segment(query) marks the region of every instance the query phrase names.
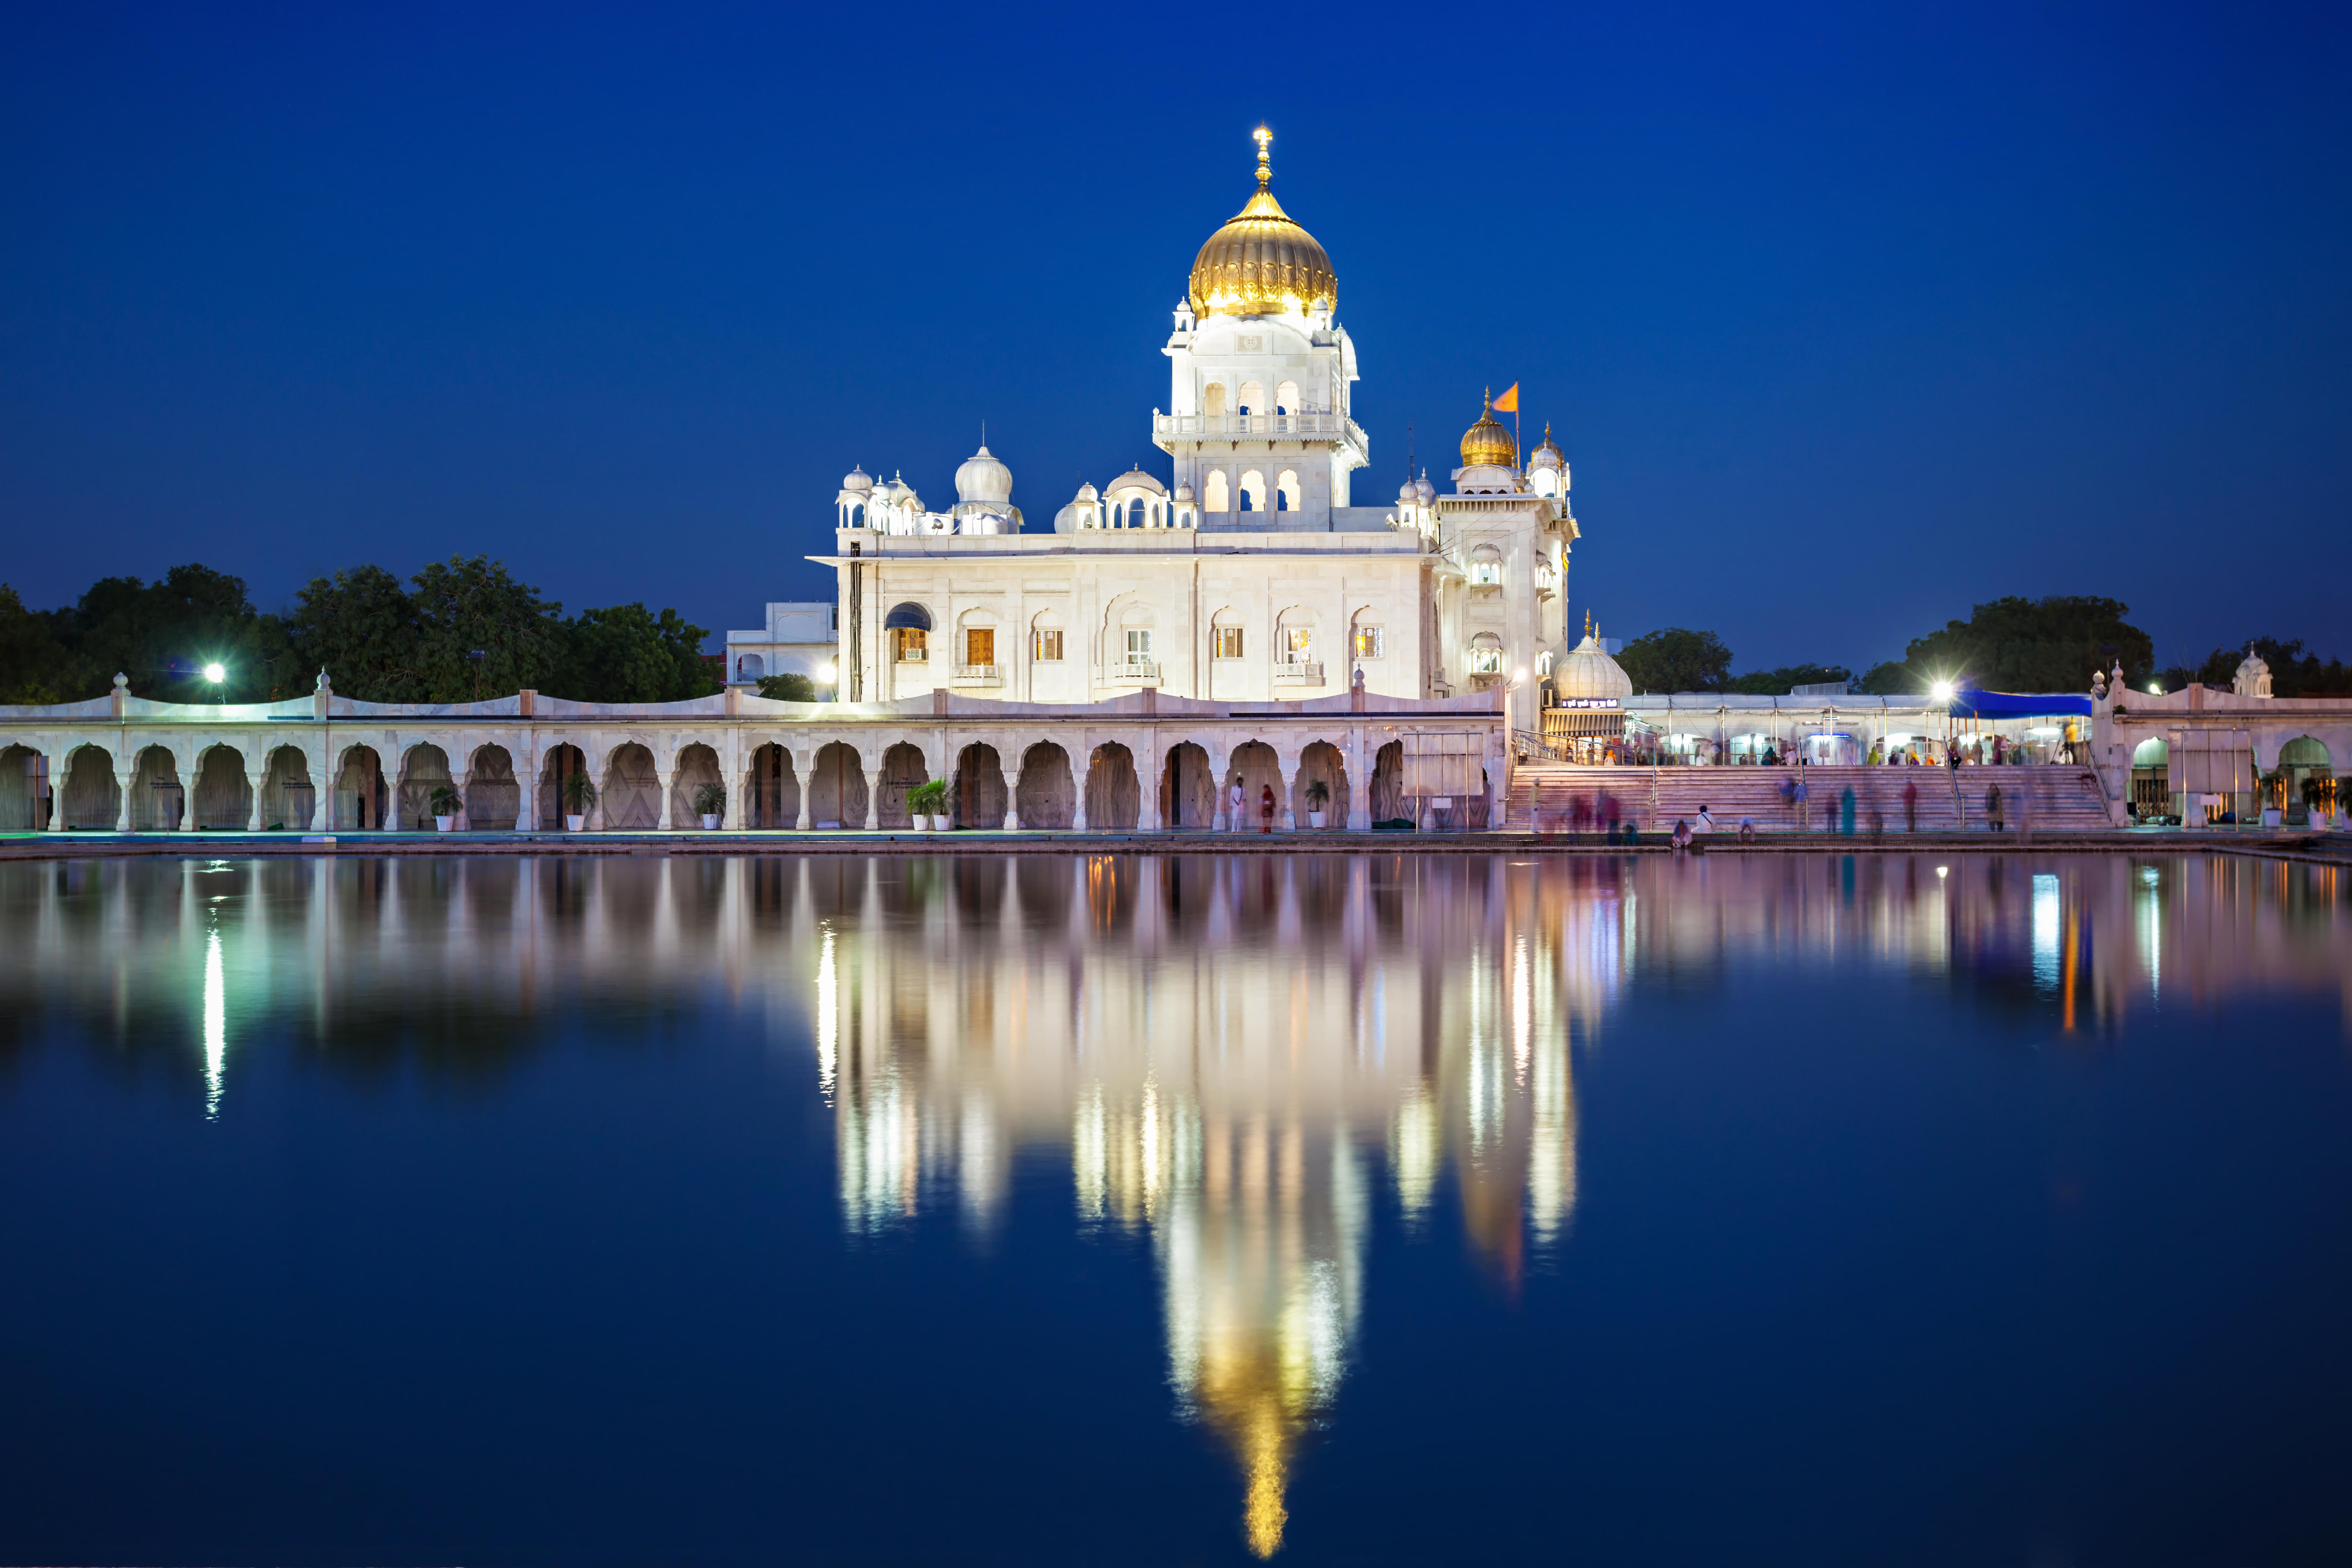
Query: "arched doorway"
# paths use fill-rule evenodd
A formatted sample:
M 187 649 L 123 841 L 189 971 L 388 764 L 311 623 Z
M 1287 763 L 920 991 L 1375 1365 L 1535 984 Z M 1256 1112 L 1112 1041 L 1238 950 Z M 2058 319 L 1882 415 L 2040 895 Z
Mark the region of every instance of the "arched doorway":
M 2306 735 L 2286 742 L 2280 752 L 2278 773 L 2282 800 L 2271 803 L 2284 805 L 2284 822 L 2294 826 L 2328 821 L 2336 810 L 2337 788 L 2328 748 L 2317 739 Z
M 1213 826 L 1217 808 L 1217 780 L 1205 750 L 1194 742 L 1181 742 L 1169 751 L 1164 763 L 1160 799 L 1161 823 L 1164 828 L 1201 830 Z
M 86 745 L 76 749 L 68 757 L 61 797 L 68 829 L 113 830 L 121 820 L 124 804 L 110 755 L 100 747 Z
M 928 781 L 928 767 L 919 747 L 903 742 L 887 748 L 883 758 L 876 816 L 878 827 L 906 829 L 911 826 L 911 816 L 907 805 L 908 792 Z
M 951 789 L 957 827 L 971 829 L 1001 829 L 1005 826 L 1009 811 L 1009 793 L 998 752 L 991 745 L 976 743 L 965 747 L 959 754 Z
M 0 752 L 0 831 L 34 831 L 42 826 L 37 791 L 40 754 L 26 747 L 12 744 Z
M 251 785 L 246 773 L 243 755 L 236 748 L 224 744 L 211 747 L 199 757 L 195 788 L 194 824 L 199 830 L 242 830 L 250 826 L 253 800 Z
M 346 749 L 335 775 L 331 817 L 331 830 L 344 832 L 372 830 L 383 827 L 388 796 L 378 754 L 371 746 L 356 745 Z
M 489 744 L 478 748 L 469 763 L 463 800 L 466 827 L 471 830 L 513 831 L 520 816 L 521 790 L 513 770 L 511 755 L 503 746 Z
M 1286 797 L 1277 755 L 1269 744 L 1253 740 L 1234 749 L 1227 768 L 1222 798 L 1230 803 L 1232 783 L 1238 774 L 1243 791 L 1238 821 L 1227 824 L 1234 830 L 1257 831 L 1262 825 L 1261 810 L 1263 793 L 1270 788 L 1276 803 L 1275 826 L 1281 827 Z
M 1381 747 L 1375 757 L 1375 767 L 1370 784 L 1369 806 L 1374 827 L 1412 827 L 1411 808 L 1403 794 L 1402 742 L 1391 742 Z
M 753 751 L 744 805 L 744 826 L 767 831 L 794 827 L 798 820 L 801 789 L 789 752 L 782 744 L 769 742 Z
M 178 773 L 176 760 L 167 748 L 156 744 L 142 749 L 134 759 L 128 821 L 131 831 L 169 831 L 178 828 L 186 808 L 185 789 Z
M 1344 829 L 1349 826 L 1351 798 L 1344 754 L 1330 742 L 1316 742 L 1304 749 L 1293 790 L 1292 806 L 1298 827 L 1312 827 L 1312 813 L 1322 812 L 1326 829 Z M 1315 802 L 1317 784 L 1323 785 L 1323 803 L 1318 806 Z
M 400 780 L 394 795 L 395 815 L 386 826 L 397 828 L 404 825 L 412 829 L 425 829 L 434 826 L 433 799 L 437 789 L 455 789 L 446 753 L 436 745 L 423 742 L 409 749 L 404 757 Z
M 1066 752 L 1056 743 L 1043 742 L 1031 745 L 1024 754 L 1014 793 L 1014 806 L 1018 826 L 1023 829 L 1066 829 L 1073 824 L 1076 801 L 1075 783 Z
M 709 786 L 717 786 L 723 797 L 725 784 L 715 749 L 705 743 L 691 743 L 679 752 L 672 778 L 670 820 L 674 827 L 699 827 L 703 802 L 702 792 Z M 724 825 L 727 813 L 723 798 L 717 815 Z
M 1088 829 L 1131 830 L 1139 826 L 1140 812 L 1140 787 L 1131 752 L 1121 743 L 1108 742 L 1096 748 L 1090 760 L 1086 786 L 1086 818 Z
M 299 746 L 281 745 L 269 753 L 257 819 L 266 830 L 309 831 L 315 819 L 317 790 L 310 776 L 307 756 Z
M 818 751 L 812 775 L 810 813 L 814 826 L 820 829 L 863 828 L 867 821 L 868 792 L 858 752 L 846 743 L 835 742 Z
M 579 816 L 584 829 L 594 804 L 580 796 L 581 786 L 572 785 L 572 779 L 589 777 L 583 752 L 575 744 L 559 743 L 543 752 L 541 774 L 537 785 L 537 821 L 543 826 L 563 826 L 569 831 L 569 816 Z
M 602 792 L 603 825 L 609 830 L 651 831 L 658 827 L 661 813 L 661 790 L 651 751 L 642 743 L 631 742 L 615 749 L 607 762 L 606 781 Z

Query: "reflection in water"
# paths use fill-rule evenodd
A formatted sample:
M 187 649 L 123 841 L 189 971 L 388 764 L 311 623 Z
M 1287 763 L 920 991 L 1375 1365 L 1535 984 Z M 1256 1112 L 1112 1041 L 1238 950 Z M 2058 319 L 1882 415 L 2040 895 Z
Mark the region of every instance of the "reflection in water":
M 1273 858 L 372 859 L 16 863 L 0 868 L 0 1064 L 15 1059 L 52 1016 L 149 1069 L 187 1073 L 206 1117 L 226 1113 L 232 1013 L 243 1053 L 267 1032 L 352 1073 L 413 1068 L 492 1084 L 551 1039 L 614 1020 L 689 1016 L 713 999 L 767 1023 L 781 1050 L 814 1050 L 814 1084 L 835 1121 L 841 1222 L 852 1235 L 885 1237 L 935 1207 L 983 1235 L 1000 1223 L 1023 1148 L 1066 1152 L 1077 1224 L 1148 1237 L 1160 1277 L 1168 1371 L 1178 1409 L 1215 1433 L 1242 1468 L 1245 1538 L 1263 1555 L 1282 1544 L 1288 1476 L 1303 1437 L 1329 1415 L 1359 1331 L 1371 1216 L 1385 1189 L 1412 1230 L 1452 1197 L 1480 1266 L 1507 1296 L 1567 1243 L 1577 1204 L 1579 1111 L 1571 1046 L 1591 1047 L 1629 984 L 1706 982 L 1729 966 L 1856 961 L 2070 1031 L 2113 1029 L 2137 1006 L 2210 1005 L 2242 992 L 2329 991 L 2352 1020 L 2352 902 L 2335 870 L 2238 858 L 1839 856 L 1514 861 L 1496 855 Z

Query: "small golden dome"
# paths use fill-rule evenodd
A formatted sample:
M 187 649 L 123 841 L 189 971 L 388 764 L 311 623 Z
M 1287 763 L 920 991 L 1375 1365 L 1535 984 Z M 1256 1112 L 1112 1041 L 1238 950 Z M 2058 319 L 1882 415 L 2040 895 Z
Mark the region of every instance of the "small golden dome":
M 1336 310 L 1336 277 L 1325 249 L 1283 209 L 1270 193 L 1269 132 L 1262 125 L 1255 134 L 1259 145 L 1258 188 L 1244 208 L 1210 237 L 1198 253 L 1190 280 L 1190 304 L 1197 317 L 1288 314 L 1319 309 Z
M 1460 448 L 1463 464 L 1465 468 L 1485 465 L 1516 468 L 1517 446 L 1509 431 L 1493 417 L 1490 395 L 1486 409 L 1477 422 L 1465 433 Z

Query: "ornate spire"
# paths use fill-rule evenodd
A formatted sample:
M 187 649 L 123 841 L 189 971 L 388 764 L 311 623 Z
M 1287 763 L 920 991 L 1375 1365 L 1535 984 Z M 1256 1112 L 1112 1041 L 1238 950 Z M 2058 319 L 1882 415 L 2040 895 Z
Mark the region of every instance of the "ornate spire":
M 1253 134 L 1258 147 L 1257 182 L 1261 192 L 1269 188 L 1271 177 L 1270 158 L 1271 132 L 1263 122 Z

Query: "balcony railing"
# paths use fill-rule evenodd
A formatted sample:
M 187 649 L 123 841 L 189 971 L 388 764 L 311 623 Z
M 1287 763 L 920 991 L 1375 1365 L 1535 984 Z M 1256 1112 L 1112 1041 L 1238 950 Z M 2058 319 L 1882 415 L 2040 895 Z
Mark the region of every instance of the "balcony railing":
M 1292 414 L 1155 415 L 1154 430 L 1155 441 L 1202 439 L 1265 438 L 1344 438 L 1359 435 L 1349 417 L 1331 412 L 1306 412 Z
M 1535 574 L 1535 585 L 1538 596 L 1550 596 L 1557 593 L 1559 586 L 1559 574 L 1554 569 L 1548 567 L 1538 567 Z
M 1160 684 L 1160 668 L 1155 661 L 1129 659 L 1099 667 L 1097 683 L 1106 685 L 1145 685 L 1156 687 Z
M 984 686 L 996 686 L 1003 683 L 1003 668 L 994 664 L 979 665 L 961 664 L 955 668 L 952 683 L 956 685 Z
M 1274 681 L 1278 684 L 1301 684 L 1318 687 L 1325 683 L 1324 665 L 1319 661 L 1289 661 L 1276 664 L 1274 668 Z

